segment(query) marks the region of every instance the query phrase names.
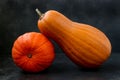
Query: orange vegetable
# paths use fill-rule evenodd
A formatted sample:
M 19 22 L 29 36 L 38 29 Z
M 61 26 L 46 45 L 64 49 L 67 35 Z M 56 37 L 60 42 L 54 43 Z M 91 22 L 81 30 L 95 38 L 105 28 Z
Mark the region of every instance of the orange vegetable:
M 52 63 L 54 59 L 55 55 L 54 52 L 54 48 L 52 44 L 45 36 L 40 33 L 34 32 L 28 32 L 30 33 L 26 33 L 18 37 L 16 41 L 14 43 L 12 50 L 12 57 L 15 64 L 19 67 L 25 71 L 30 72 L 38 72 L 44 70 L 49 67 Z
M 111 44 L 109 40 L 105 34 L 103 32 L 96 28 L 92 26 L 86 24 L 80 23 L 79 23 L 72 21 L 66 17 L 62 14 L 54 10 L 50 10 L 46 12 L 44 13 L 46 14 L 40 15 L 40 19 L 38 21 L 38 27 L 43 34 L 52 39 L 57 43 L 64 52 L 72 61 L 78 65 L 83 67 L 86 68 L 95 68 L 99 67 L 102 63 L 106 61 L 110 55 L 111 51 Z M 40 13 L 38 9 L 35 10 L 39 13 Z

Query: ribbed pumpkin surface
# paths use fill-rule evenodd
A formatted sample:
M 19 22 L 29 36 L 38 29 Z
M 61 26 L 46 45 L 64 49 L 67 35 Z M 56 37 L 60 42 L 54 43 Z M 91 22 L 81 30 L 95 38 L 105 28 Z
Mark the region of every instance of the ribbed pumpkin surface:
M 51 65 L 53 61 L 55 56 L 54 53 L 54 48 L 50 41 L 43 35 L 39 33 L 35 32 L 28 32 L 30 33 L 26 33 L 18 37 L 16 41 L 14 43 L 12 50 L 12 57 L 15 64 L 19 67 L 25 71 L 30 72 L 38 72 L 43 70 L 47 68 Z

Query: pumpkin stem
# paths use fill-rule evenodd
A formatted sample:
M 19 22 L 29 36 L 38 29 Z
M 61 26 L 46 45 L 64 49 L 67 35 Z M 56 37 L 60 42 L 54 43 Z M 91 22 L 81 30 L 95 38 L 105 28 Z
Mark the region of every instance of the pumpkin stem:
M 27 54 L 28 59 L 29 58 L 32 58 L 32 54 Z
M 40 17 L 40 19 L 42 19 L 44 15 L 44 14 L 40 12 L 38 8 L 35 9 L 37 13 Z

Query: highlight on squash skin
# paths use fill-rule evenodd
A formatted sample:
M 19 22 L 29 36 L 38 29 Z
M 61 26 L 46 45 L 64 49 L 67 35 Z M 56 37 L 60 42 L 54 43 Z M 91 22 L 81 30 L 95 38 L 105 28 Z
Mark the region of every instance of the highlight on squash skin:
M 25 71 L 30 72 L 39 72 L 44 70 L 50 66 L 54 60 L 55 56 L 54 50 L 54 46 L 52 44 L 45 36 L 40 33 L 36 32 L 29 32 L 27 33 L 26 33 L 18 37 L 15 41 L 12 48 L 12 58 L 15 64 L 19 67 Z
M 72 21 L 66 17 L 62 14 L 54 10 L 50 10 L 44 13 L 44 17 L 43 18 L 38 20 L 38 27 L 41 32 L 46 36 L 54 40 L 60 47 L 64 52 L 73 62 L 79 66 L 81 66 L 85 68 L 96 68 L 103 64 L 109 57 L 110 56 L 112 47 L 110 41 L 106 35 L 100 30 L 90 25 L 85 24 L 81 23 L 79 23 Z

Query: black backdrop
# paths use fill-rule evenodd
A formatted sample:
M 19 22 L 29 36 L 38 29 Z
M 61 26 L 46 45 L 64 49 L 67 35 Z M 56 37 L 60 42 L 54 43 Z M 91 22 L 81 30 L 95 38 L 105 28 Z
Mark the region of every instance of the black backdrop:
M 44 13 L 45 12 L 48 10 L 53 9 L 58 11 L 62 13 L 70 19 L 78 22 L 89 24 L 98 28 L 106 34 L 110 40 L 113 48 L 112 47 L 112 52 L 120 52 L 120 35 L 119 37 L 120 31 L 120 1 L 118 0 L 0 0 L 0 54 L 4 53 L 9 54 L 11 51 L 12 46 L 14 41 L 18 36 L 27 32 L 34 31 L 39 32 L 37 25 L 38 15 L 36 14 L 35 9 L 37 8 L 42 12 Z M 58 45 L 54 43 L 56 52 L 59 53 L 61 53 L 62 52 Z

